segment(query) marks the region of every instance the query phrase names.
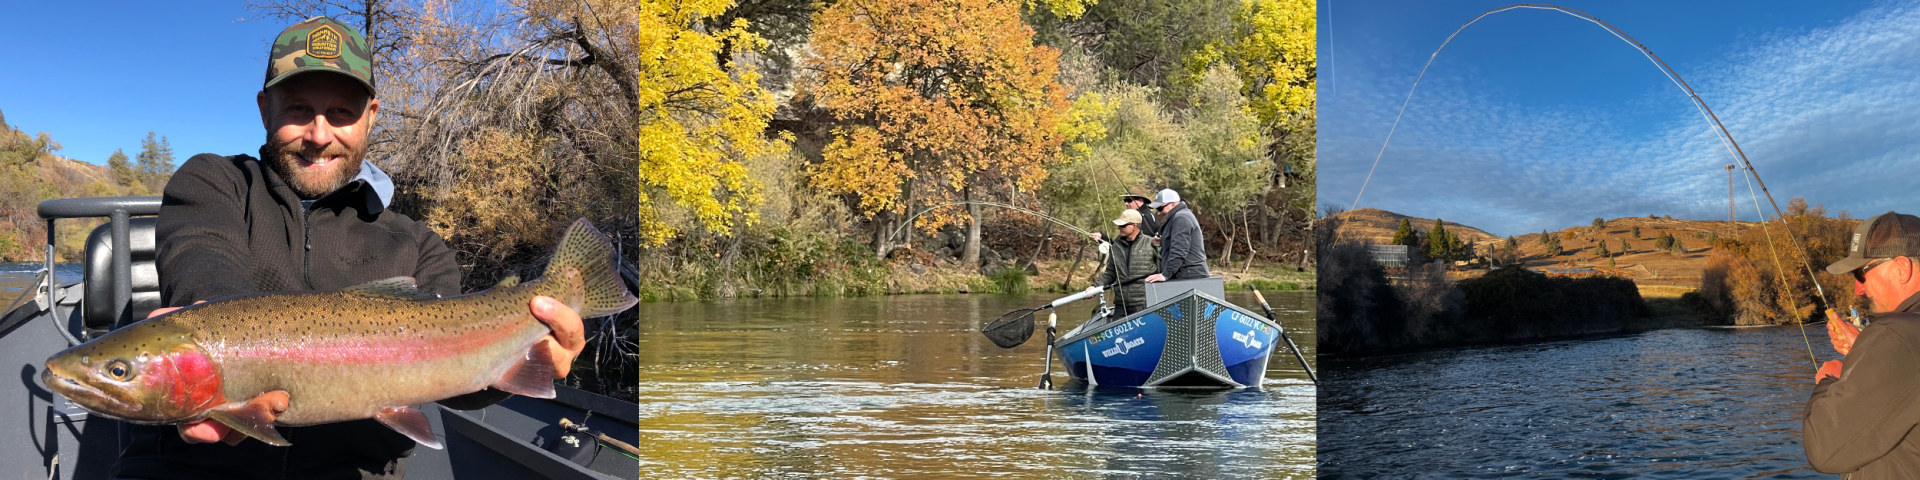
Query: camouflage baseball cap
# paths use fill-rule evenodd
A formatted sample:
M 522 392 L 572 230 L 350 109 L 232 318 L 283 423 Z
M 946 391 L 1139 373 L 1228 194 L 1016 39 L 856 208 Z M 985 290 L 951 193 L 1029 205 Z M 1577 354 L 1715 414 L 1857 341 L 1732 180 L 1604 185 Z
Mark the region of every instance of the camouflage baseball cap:
M 324 15 L 305 20 L 282 31 L 272 45 L 263 88 L 267 88 L 299 74 L 311 72 L 332 72 L 350 76 L 363 84 L 371 95 L 374 91 L 371 75 L 371 67 L 365 38 L 359 31 Z
M 1920 257 L 1920 218 L 1913 215 L 1899 214 L 1891 211 L 1862 221 L 1849 238 L 1847 256 L 1828 266 L 1826 270 L 1831 274 L 1842 275 L 1859 268 L 1876 259 L 1903 256 Z

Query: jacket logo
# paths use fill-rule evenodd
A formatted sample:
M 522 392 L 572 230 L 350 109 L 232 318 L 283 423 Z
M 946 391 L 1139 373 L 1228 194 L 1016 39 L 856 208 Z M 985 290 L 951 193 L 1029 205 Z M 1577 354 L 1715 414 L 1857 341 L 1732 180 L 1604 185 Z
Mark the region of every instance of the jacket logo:
M 310 57 L 322 59 L 331 59 L 340 57 L 340 45 L 341 37 L 339 33 L 329 25 L 323 25 L 309 33 L 306 52 Z

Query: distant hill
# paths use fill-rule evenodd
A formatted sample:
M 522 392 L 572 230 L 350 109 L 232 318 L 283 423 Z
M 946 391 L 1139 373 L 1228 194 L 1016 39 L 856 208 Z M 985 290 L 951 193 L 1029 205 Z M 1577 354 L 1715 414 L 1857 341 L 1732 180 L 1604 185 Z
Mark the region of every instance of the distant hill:
M 1385 244 L 1390 243 L 1401 219 L 1409 219 L 1413 229 L 1424 233 L 1431 229 L 1435 219 L 1412 217 L 1380 209 L 1364 208 L 1340 213 L 1335 216 L 1342 220 L 1336 233 L 1344 238 L 1359 238 L 1375 244 Z M 1455 223 L 1442 221 L 1446 230 L 1462 240 L 1480 244 L 1501 238 L 1476 228 Z
M 1516 236 L 1521 263 L 1529 267 L 1588 267 L 1631 279 L 1640 284 L 1698 286 L 1701 272 L 1712 252 L 1708 240 L 1715 235 L 1736 236 L 1761 224 L 1753 222 L 1734 222 L 1635 217 L 1622 217 L 1605 221 L 1605 227 L 1596 229 L 1590 225 L 1581 225 L 1552 231 L 1548 234 L 1560 237 L 1563 253 L 1553 256 L 1547 255 L 1539 232 Z M 1409 218 L 1415 229 L 1424 231 L 1431 228 L 1433 220 L 1376 209 L 1359 209 L 1335 215 L 1343 221 L 1336 233 L 1346 238 L 1359 238 L 1375 244 L 1388 244 L 1401 218 Z M 1473 227 L 1444 222 L 1449 232 L 1480 245 L 1483 252 L 1505 240 Z M 1670 234 L 1680 241 L 1684 254 L 1654 250 L 1655 240 L 1662 234 Z M 1608 266 L 1608 258 L 1596 257 L 1597 243 L 1605 241 L 1614 265 Z M 1639 236 L 1634 236 L 1633 227 L 1640 227 Z M 1626 241 L 1626 252 L 1621 251 L 1621 241 Z

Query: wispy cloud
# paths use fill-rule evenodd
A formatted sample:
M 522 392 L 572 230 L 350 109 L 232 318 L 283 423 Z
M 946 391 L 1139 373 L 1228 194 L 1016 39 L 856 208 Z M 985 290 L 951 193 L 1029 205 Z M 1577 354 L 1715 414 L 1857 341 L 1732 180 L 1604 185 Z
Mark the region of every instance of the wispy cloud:
M 1428 74 L 1359 205 L 1461 222 L 1506 235 L 1582 224 L 1593 218 L 1669 214 L 1678 218 L 1725 219 L 1727 179 L 1721 166 L 1734 161 L 1709 125 L 1676 86 L 1605 105 L 1524 105 L 1477 88 L 1483 73 L 1454 64 L 1446 75 Z M 1892 210 L 1920 212 L 1920 135 L 1920 5 L 1902 2 L 1876 5 L 1836 25 L 1760 37 L 1712 62 L 1674 65 L 1720 117 L 1779 201 L 1798 196 L 1861 216 Z M 1321 103 L 1320 200 L 1344 205 L 1353 200 L 1417 69 L 1401 75 L 1365 75 L 1368 66 L 1420 64 L 1427 51 L 1343 57 L 1338 101 Z M 1744 183 L 1735 177 L 1741 219 L 1758 219 Z M 1665 81 L 1650 64 L 1644 72 L 1620 72 L 1620 76 Z M 1596 38 L 1615 41 L 1595 27 Z

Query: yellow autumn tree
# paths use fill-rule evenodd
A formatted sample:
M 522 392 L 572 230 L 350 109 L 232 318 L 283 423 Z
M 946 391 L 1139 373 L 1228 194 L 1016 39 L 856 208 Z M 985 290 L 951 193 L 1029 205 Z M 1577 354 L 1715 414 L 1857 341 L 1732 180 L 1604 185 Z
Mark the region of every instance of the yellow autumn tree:
M 850 197 L 858 210 L 874 220 L 876 252 L 883 257 L 892 246 L 888 233 L 909 209 L 959 200 L 1010 199 L 1019 192 L 1034 192 L 1047 173 L 1043 164 L 1057 156 L 1062 138 L 1056 132 L 1067 109 L 1066 88 L 1056 81 L 1059 51 L 1033 43 L 1034 31 L 1021 21 L 1019 0 L 902 0 L 882 2 L 837 2 L 817 15 L 813 28 L 813 57 L 796 87 L 800 95 L 832 115 L 831 140 L 810 172 L 813 186 Z M 920 226 L 930 230 L 963 218 L 969 221 L 963 261 L 978 261 L 980 231 L 978 206 L 972 203 L 965 210 L 949 207 L 924 218 Z
M 1273 243 L 1282 230 L 1275 224 L 1289 218 L 1311 222 L 1316 178 L 1315 156 L 1317 65 L 1315 3 L 1309 0 L 1243 0 L 1234 17 L 1234 29 L 1228 38 L 1205 47 L 1186 60 L 1187 80 L 1196 85 L 1216 64 L 1229 67 L 1239 74 L 1247 104 L 1271 140 L 1268 153 L 1273 166 L 1259 227 L 1265 243 Z
M 682 227 L 660 215 L 665 201 L 689 212 L 694 224 L 718 235 L 729 235 L 736 226 L 753 221 L 752 205 L 758 202 L 758 189 L 742 161 L 758 156 L 784 154 L 788 141 L 763 136 L 777 103 L 771 94 L 759 85 L 760 74 L 744 62 L 722 62 L 765 43 L 749 31 L 745 19 L 719 29 L 704 28 L 700 20 L 721 15 L 735 4 L 726 0 L 665 1 L 641 0 L 638 31 L 639 125 L 640 235 L 646 244 L 658 245 L 679 234 Z

